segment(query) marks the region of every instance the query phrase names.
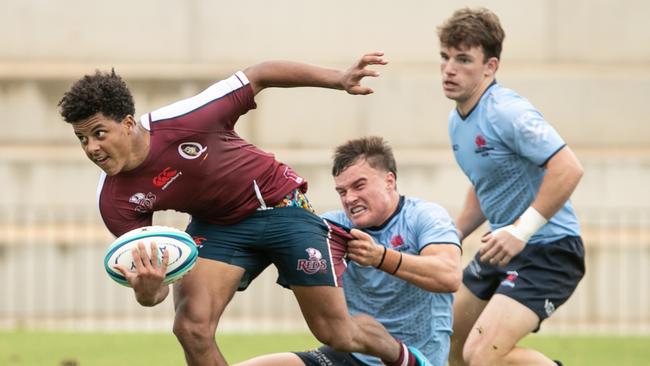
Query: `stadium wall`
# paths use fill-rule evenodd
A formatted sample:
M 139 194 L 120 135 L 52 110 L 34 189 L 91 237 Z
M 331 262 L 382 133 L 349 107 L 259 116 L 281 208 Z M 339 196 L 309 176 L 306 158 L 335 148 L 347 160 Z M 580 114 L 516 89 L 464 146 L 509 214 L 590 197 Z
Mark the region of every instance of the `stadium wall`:
M 0 6 L 0 31 L 3 35 L 0 51 L 0 157 L 0 275 L 5 285 L 0 298 L 0 328 L 129 329 L 171 329 L 171 301 L 152 309 L 139 308 L 128 291 L 109 281 L 100 264 L 103 249 L 111 239 L 99 221 L 95 205 L 95 189 L 99 171 L 84 158 L 70 127 L 60 120 L 56 105 L 63 92 L 82 74 L 113 67 L 126 78 L 134 93 L 138 115 L 194 93 L 248 65 L 268 59 L 292 59 L 344 69 L 366 51 L 384 50 L 390 62 L 379 79 L 367 81 L 377 92 L 365 98 L 328 90 L 269 90 L 257 96 L 259 108 L 246 114 L 238 124 L 238 133 L 293 166 L 310 181 L 310 198 L 320 212 L 338 208 L 328 169 L 332 148 L 348 139 L 371 134 L 385 136 L 397 150 L 400 192 L 439 202 L 453 214 L 459 210 L 468 182 L 454 163 L 448 144 L 446 117 L 453 104 L 441 95 L 435 27 L 455 9 L 467 5 L 485 5 L 499 14 L 507 34 L 498 81 L 532 100 L 575 150 L 585 167 L 585 177 L 572 198 L 580 214 L 588 252 L 588 274 L 571 301 L 545 325 L 551 330 L 650 333 L 650 193 L 650 124 L 642 110 L 650 93 L 650 47 L 650 27 L 645 19 L 650 3 L 639 0 L 614 0 L 448 1 L 361 1 L 297 2 L 289 0 L 232 2 L 158 0 L 105 2 L 73 0 L 50 2 L 35 0 L 4 0 Z M 227 329 L 262 330 L 303 329 L 299 311 L 289 293 L 274 285 L 274 273 L 270 269 L 246 292 L 236 297 L 222 325 Z M 159 222 L 183 226 L 187 220 L 183 215 L 162 214 Z M 466 240 L 465 261 L 473 253 L 477 239 Z M 272 311 L 264 304 L 283 304 Z

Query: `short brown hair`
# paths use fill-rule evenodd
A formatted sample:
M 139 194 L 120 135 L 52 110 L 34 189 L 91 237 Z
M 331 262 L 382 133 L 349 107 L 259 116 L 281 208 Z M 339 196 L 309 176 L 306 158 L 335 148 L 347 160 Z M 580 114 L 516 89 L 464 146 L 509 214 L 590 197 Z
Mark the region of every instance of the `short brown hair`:
M 481 47 L 485 56 L 484 62 L 493 57 L 500 59 L 500 55 L 505 34 L 500 24 L 499 18 L 491 11 L 485 8 L 478 8 L 474 9 L 466 8 L 458 10 L 438 28 L 438 34 L 441 45 L 447 47 L 452 47 L 458 49 L 464 49 L 474 47 Z
M 392 149 L 386 141 L 382 137 L 371 136 L 347 141 L 346 143 L 337 147 L 335 151 L 332 171 L 332 175 L 336 177 L 349 167 L 354 164 L 360 159 L 365 159 L 372 168 L 379 169 L 392 173 L 397 177 L 397 171 L 396 164 Z

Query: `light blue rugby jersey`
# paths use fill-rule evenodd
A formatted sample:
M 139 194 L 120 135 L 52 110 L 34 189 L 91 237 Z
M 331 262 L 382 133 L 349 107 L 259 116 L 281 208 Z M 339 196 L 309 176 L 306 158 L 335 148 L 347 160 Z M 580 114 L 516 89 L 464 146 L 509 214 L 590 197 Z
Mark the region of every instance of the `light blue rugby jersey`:
M 423 290 L 407 282 L 373 267 L 365 267 L 350 261 L 343 277 L 343 283 L 346 299 L 350 313 L 354 315 L 361 313 L 369 314 L 382 323 L 395 338 L 410 346 L 415 346 L 425 354 L 435 366 L 444 366 L 447 360 L 452 323 L 452 293 L 434 293 Z M 399 209 L 382 227 L 363 230 L 373 237 L 376 243 L 401 252 L 416 255 L 425 247 L 431 244 L 450 243 L 460 246 L 455 226 L 445 209 L 440 206 L 420 199 L 401 196 Z M 322 217 L 349 227 L 353 224 L 342 210 L 324 213 Z M 378 358 L 356 353 L 357 358 L 370 365 L 384 365 Z
M 464 120 L 455 108 L 449 115 L 449 134 L 456 160 L 475 188 L 482 210 L 490 224 L 492 230 L 511 224 L 531 205 L 540 187 L 545 171 L 543 165 L 566 144 L 556 131 L 530 102 L 513 91 L 494 82 L 485 92 L 478 103 Z M 529 240 L 528 244 L 545 244 L 567 236 L 579 236 L 579 226 L 571 202 L 567 201 L 561 209 Z

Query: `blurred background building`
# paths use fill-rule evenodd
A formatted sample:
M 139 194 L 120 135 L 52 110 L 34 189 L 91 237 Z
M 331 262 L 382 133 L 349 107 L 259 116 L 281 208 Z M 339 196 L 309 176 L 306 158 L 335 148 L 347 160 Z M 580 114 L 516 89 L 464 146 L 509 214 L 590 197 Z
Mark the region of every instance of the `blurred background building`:
M 339 207 L 329 170 L 333 147 L 361 135 L 382 135 L 393 145 L 398 161 L 400 192 L 441 203 L 455 216 L 469 184 L 453 160 L 446 130 L 448 112 L 454 106 L 441 92 L 436 26 L 460 7 L 482 5 L 497 12 L 507 33 L 498 82 L 523 94 L 544 113 L 580 158 L 587 172 L 572 199 L 578 210 L 587 248 L 587 275 L 572 298 L 545 326 L 546 331 L 650 334 L 650 123 L 644 109 L 650 101 L 650 3 L 640 0 L 595 0 L 389 1 L 219 1 L 197 0 L 86 1 L 2 0 L 0 4 L 0 229 L 0 329 L 170 330 L 173 312 L 171 298 L 152 310 L 138 307 L 130 291 L 111 281 L 101 268 L 104 249 L 113 240 L 101 222 L 96 207 L 96 185 L 100 170 L 86 159 L 69 125 L 60 119 L 56 104 L 72 82 L 87 73 L 113 68 L 125 78 L 135 94 L 137 115 L 197 93 L 212 83 L 252 64 L 269 59 L 289 59 L 345 69 L 366 51 L 383 50 L 391 64 L 380 68 L 381 78 L 366 81 L 377 93 L 362 98 L 331 90 L 266 90 L 257 97 L 258 109 L 245 114 L 236 127 L 240 135 L 295 167 L 310 183 L 310 198 L 320 212 Z M 222 322 L 223 329 L 251 331 L 306 329 L 291 293 L 275 285 L 275 269 L 270 269 L 245 292 L 237 295 Z M 187 216 L 169 213 L 156 216 L 156 223 L 185 227 Z M 465 261 L 473 255 L 478 241 L 476 236 L 465 241 Z

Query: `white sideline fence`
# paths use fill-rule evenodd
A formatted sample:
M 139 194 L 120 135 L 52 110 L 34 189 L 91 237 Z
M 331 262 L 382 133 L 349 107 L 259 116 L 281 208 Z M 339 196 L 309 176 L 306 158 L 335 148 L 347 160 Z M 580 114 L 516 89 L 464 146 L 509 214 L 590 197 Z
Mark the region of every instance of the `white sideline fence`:
M 26 210 L 4 207 L 0 212 L 0 275 L 2 286 L 0 293 L 0 329 L 32 329 L 84 331 L 171 331 L 173 316 L 172 296 L 156 307 L 145 308 L 138 305 L 130 290 L 115 283 L 104 272 L 102 261 L 105 248 L 113 239 L 100 222 L 96 211 L 88 208 L 60 207 L 45 207 Z M 545 333 L 588 333 L 649 335 L 650 331 L 650 211 L 640 208 L 628 208 L 615 210 L 583 209 L 579 213 L 587 254 L 587 274 L 570 300 L 545 322 L 542 328 Z M 298 306 L 290 291 L 275 284 L 276 272 L 271 266 L 245 291 L 237 294 L 228 308 L 220 325 L 220 332 L 264 332 L 307 331 Z M 163 213 L 155 218 L 156 223 L 184 228 L 187 222 L 185 215 Z M 464 261 L 470 260 L 475 251 L 477 241 L 470 237 L 465 244 Z

